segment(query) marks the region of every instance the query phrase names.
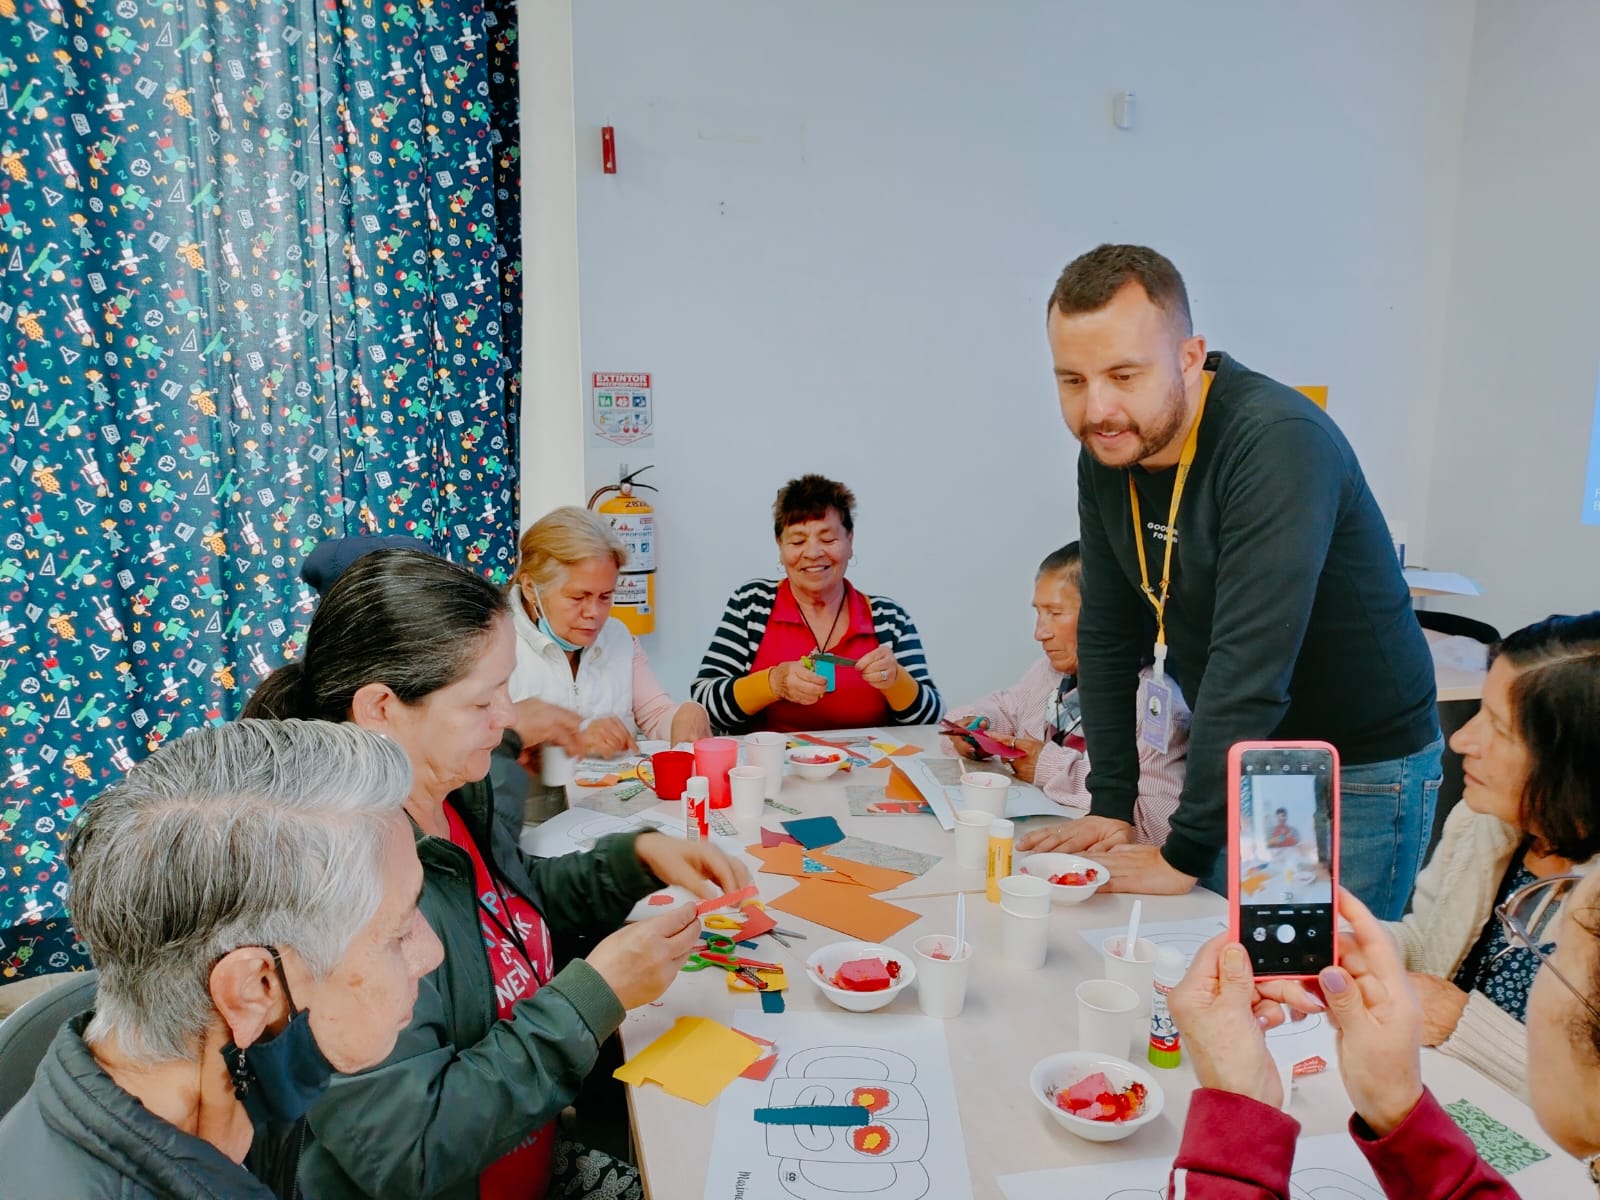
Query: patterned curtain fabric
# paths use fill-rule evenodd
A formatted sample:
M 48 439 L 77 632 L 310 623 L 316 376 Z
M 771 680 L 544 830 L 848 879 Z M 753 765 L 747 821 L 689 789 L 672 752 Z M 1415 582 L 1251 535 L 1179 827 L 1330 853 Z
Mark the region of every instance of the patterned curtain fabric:
M 66 913 L 62 842 L 81 806 L 164 740 L 235 715 L 257 681 L 301 645 L 314 596 L 298 579 L 299 563 L 319 539 L 354 532 L 410 532 L 498 581 L 508 578 L 516 534 L 516 364 L 521 315 L 514 0 L 208 0 L 0 0 L 0 438 L 0 982 L 84 965 Z

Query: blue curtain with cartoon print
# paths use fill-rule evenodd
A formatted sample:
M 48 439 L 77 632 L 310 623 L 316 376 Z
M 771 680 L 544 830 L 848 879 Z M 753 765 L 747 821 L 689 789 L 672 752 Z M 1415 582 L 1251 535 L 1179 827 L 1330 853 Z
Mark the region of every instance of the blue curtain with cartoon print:
M 64 838 L 81 806 L 164 740 L 235 715 L 260 677 L 298 651 L 314 600 L 297 570 L 319 539 L 354 532 L 408 532 L 501 582 L 515 554 L 520 273 L 515 0 L 0 0 L 0 471 L 0 982 L 85 965 L 65 908 Z

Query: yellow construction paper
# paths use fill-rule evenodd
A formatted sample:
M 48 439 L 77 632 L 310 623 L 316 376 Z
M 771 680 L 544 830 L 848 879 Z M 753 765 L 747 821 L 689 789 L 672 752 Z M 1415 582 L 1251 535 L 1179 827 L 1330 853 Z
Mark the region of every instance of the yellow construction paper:
M 673 1027 L 613 1072 L 616 1078 L 637 1087 L 653 1081 L 669 1093 L 705 1106 L 765 1052 L 764 1048 L 730 1028 L 706 1017 L 679 1017 Z
M 1327 406 L 1329 389 L 1327 385 L 1302 385 L 1295 388 L 1320 408 L 1326 410 Z

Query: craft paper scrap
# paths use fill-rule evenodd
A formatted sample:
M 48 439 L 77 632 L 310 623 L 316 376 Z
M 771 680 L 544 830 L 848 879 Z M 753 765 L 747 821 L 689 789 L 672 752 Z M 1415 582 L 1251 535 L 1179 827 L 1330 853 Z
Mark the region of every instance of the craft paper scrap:
M 865 1107 L 851 1104 L 839 1105 L 804 1104 L 778 1107 L 761 1107 L 754 1110 L 753 1118 L 758 1124 L 771 1125 L 822 1126 L 845 1128 L 870 1124 L 874 1118 L 872 1113 Z
M 637 1087 L 653 1081 L 670 1094 L 704 1105 L 710 1103 L 723 1089 L 763 1054 L 762 1047 L 736 1031 L 708 1018 L 679 1017 L 673 1027 L 613 1072 L 616 1078 Z
M 741 910 L 744 915 L 744 921 L 738 933 L 738 940 L 748 940 L 761 937 L 776 927 L 776 922 L 761 907 L 754 905 L 745 905 Z
M 807 878 L 819 875 L 833 874 L 831 869 L 816 861 L 799 844 L 788 844 L 771 848 L 752 846 L 746 848 L 746 852 L 763 863 L 760 870 L 765 873 L 786 875 L 798 878 Z
M 683 903 L 696 903 L 700 898 L 680 886 L 674 885 L 651 894 L 636 903 L 626 919 L 631 922 L 657 917 L 670 910 L 670 908 Z
M 1171 1154 L 1165 1156 L 1063 1168 L 1000 1176 L 997 1181 L 1005 1200 L 1111 1200 L 1159 1200 L 1166 1196 L 1173 1163 Z M 1297 1143 L 1289 1193 L 1292 1197 L 1336 1197 L 1340 1200 L 1384 1200 L 1384 1195 L 1369 1165 L 1346 1133 L 1301 1137 Z M 1074 1143 L 1070 1135 L 1059 1133 L 1064 1145 Z
M 707 1160 L 705 1200 L 776 1200 L 869 1197 L 885 1200 L 972 1200 L 971 1178 L 942 1023 L 922 1016 L 804 1012 L 775 1015 L 741 1012 L 735 1021 L 741 1029 L 778 1039 L 778 1061 L 765 1082 L 737 1079 L 717 1103 L 716 1129 Z M 865 1113 L 866 1124 L 765 1124 L 755 1119 L 758 1108 L 770 1119 L 800 1106 L 821 1106 Z
M 1546 1150 L 1489 1115 L 1469 1101 L 1464 1099 L 1444 1105 L 1445 1110 L 1475 1145 L 1481 1157 L 1502 1174 L 1508 1176 L 1551 1157 Z
M 783 821 L 784 829 L 807 849 L 814 849 L 831 845 L 841 840 L 844 835 L 836 819 L 828 816 Z
M 815 856 L 816 860 L 853 882 L 860 885 L 870 892 L 889 891 L 913 880 L 917 877 L 909 873 L 840 858 L 819 852 Z
M 1204 943 L 1227 928 L 1226 916 L 1164 922 L 1147 922 L 1140 925 L 1139 936 L 1153 942 L 1158 946 L 1173 946 L 1183 954 L 1186 968 Z M 1126 935 L 1125 921 L 1122 925 L 1081 931 L 1081 937 L 1093 947 L 1096 954 L 1100 953 L 1103 942 L 1108 938 Z M 1016 860 L 1018 866 L 1027 865 L 1024 857 Z
M 739 1077 L 760 1082 L 766 1080 L 779 1060 L 777 1053 L 772 1053 L 754 1063 Z M 766 994 L 762 994 L 764 1000 Z
M 741 1074 L 740 1078 L 763 1081 L 767 1078 L 778 1059 L 775 1043 L 740 1030 L 734 1030 L 760 1046 L 763 1057 L 759 1058 Z
M 849 836 L 829 847 L 823 859 L 843 859 L 918 876 L 922 875 L 941 861 L 940 856 L 912 850 L 891 844 L 854 836 Z M 830 862 L 836 869 L 849 870 Z
M 786 833 L 775 832 L 764 827 L 761 830 L 761 843 L 763 847 L 770 848 L 787 844 L 799 845 L 798 840 Z
M 939 784 L 929 769 L 929 758 L 899 760 L 904 766 L 891 766 L 891 772 L 901 772 L 917 792 L 928 804 L 932 813 L 946 831 L 953 831 L 956 806 L 952 803 L 946 788 Z M 891 773 L 891 789 L 886 789 L 886 795 L 891 792 L 894 781 Z
M 914 800 L 890 800 L 882 788 L 866 785 L 846 785 L 846 805 L 851 816 L 892 816 L 928 814 L 931 810 L 920 795 Z
M 903 769 L 899 765 L 890 764 L 884 790 L 885 799 L 926 804 L 926 799 Z
M 1290 1062 L 1294 1075 L 1301 1076 L 1314 1073 L 1337 1061 L 1337 1033 L 1332 1022 L 1325 1014 L 1314 1013 L 1297 1020 L 1287 1020 L 1266 1033 L 1267 1048 L 1277 1062 Z
M 777 899 L 770 902 L 768 906 L 860 940 L 881 942 L 917 920 L 918 913 L 873 898 L 864 888 L 807 880 Z
M 739 890 L 699 901 L 696 907 L 697 915 L 703 916 L 715 910 L 726 907 L 735 907 L 747 900 L 755 898 L 760 894 L 757 885 L 751 884 Z

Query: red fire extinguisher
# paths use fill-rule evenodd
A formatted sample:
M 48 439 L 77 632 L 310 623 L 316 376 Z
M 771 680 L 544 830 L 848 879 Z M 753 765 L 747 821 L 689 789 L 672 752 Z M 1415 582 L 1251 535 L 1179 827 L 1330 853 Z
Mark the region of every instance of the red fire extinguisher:
M 654 580 L 657 564 L 654 507 L 635 494 L 636 489 L 659 491 L 650 485 L 636 483 L 637 476 L 652 468 L 647 465 L 629 474 L 624 464 L 618 484 L 601 487 L 589 497 L 588 506 L 604 518 L 626 547 L 627 559 L 619 573 L 613 604 L 613 613 L 635 636 L 653 633 L 655 624 Z

